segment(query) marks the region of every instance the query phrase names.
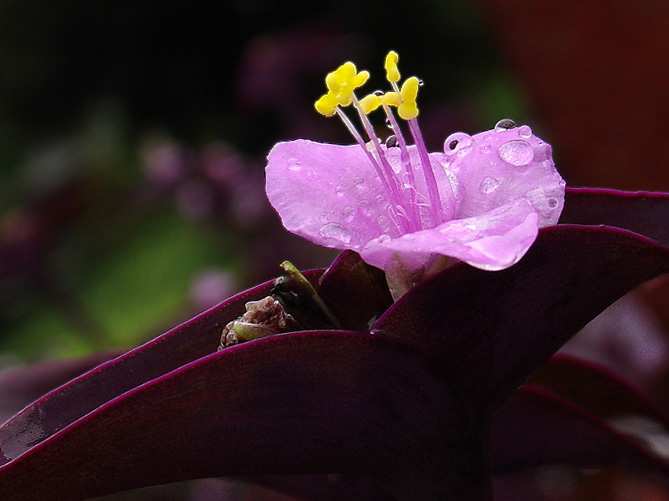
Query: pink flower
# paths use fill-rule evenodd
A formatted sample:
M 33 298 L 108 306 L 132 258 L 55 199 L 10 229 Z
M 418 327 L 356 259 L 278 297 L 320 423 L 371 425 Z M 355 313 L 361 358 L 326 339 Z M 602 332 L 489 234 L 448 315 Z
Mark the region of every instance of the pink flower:
M 323 246 L 357 251 L 366 262 L 384 270 L 395 296 L 399 297 L 417 281 L 441 269 L 455 258 L 485 270 L 507 269 L 521 259 L 535 240 L 540 227 L 556 224 L 563 206 L 565 184 L 553 165 L 550 145 L 535 136 L 527 125 L 518 127 L 510 120 L 501 120 L 494 129 L 471 136 L 457 132 L 446 139 L 443 152 L 427 153 L 416 117 L 418 112 L 415 102 L 419 81 L 414 77 L 407 79 L 402 88 L 398 87 L 397 56 L 391 53 L 386 60 L 387 76 L 394 90 L 385 94 L 377 92 L 358 101 L 352 91 L 367 80 L 367 72 L 358 73 L 352 63 L 347 63 L 327 77 L 328 93 L 316 103 L 317 110 L 326 115 L 339 114 L 359 144 L 347 146 L 318 143 L 302 139 L 278 144 L 270 152 L 266 169 L 266 191 L 270 202 L 280 215 L 286 229 Z M 384 144 L 378 140 L 366 114 L 381 105 L 384 109 L 394 133 Z M 354 104 L 369 140 L 365 143 L 339 107 Z M 401 118 L 406 120 L 415 145 L 408 145 L 389 106 L 396 106 Z

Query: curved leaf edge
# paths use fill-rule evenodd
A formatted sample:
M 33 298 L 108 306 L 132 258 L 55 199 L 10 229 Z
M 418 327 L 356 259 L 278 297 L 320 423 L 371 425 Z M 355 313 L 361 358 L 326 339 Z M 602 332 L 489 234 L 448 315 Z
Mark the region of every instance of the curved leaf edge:
M 538 462 L 505 465 L 495 461 L 495 449 L 493 437 L 492 459 L 494 474 L 502 474 L 545 465 L 562 463 L 585 468 L 593 468 L 614 466 L 643 471 L 651 471 L 669 477 L 669 461 L 664 457 L 645 447 L 636 439 L 620 431 L 605 420 L 568 400 L 541 387 L 529 385 L 524 385 L 516 392 L 519 399 L 527 399 L 554 412 L 565 415 L 569 419 L 590 429 L 606 435 L 609 440 L 620 448 L 625 456 L 621 461 L 620 456 L 609 456 L 602 460 L 594 460 L 583 457 L 571 457 L 569 462 L 550 459 Z M 514 405 L 513 400 L 504 405 Z M 501 429 L 499 433 L 506 434 Z

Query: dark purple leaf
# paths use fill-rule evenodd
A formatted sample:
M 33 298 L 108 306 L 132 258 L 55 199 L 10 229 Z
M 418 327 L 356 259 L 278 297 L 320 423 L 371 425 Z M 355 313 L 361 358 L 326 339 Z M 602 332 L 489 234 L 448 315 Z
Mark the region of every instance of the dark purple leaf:
M 378 318 L 390 307 L 393 302 L 386 283 L 385 274 L 380 270 L 365 263 L 356 252 L 348 250 L 342 252 L 321 278 L 319 289 L 320 295 L 347 329 L 365 332 L 369 330 L 370 323 Z
M 564 354 L 557 354 L 541 367 L 529 380 L 528 384 L 539 387 L 567 400 L 595 416 L 608 420 L 628 416 L 636 416 L 655 421 L 669 430 L 669 415 L 639 389 L 634 387 L 606 368 L 588 361 Z
M 556 226 L 542 229 L 536 242 L 522 260 L 511 268 L 493 273 L 476 269 L 463 264 L 456 265 L 420 285 L 391 307 L 371 331 L 380 336 L 392 337 L 412 346 L 433 362 L 458 389 L 477 415 L 486 415 L 502 402 L 576 332 L 618 298 L 641 283 L 669 271 L 669 251 L 647 239 L 624 230 L 606 227 Z
M 16 436 L 24 436 L 35 420 L 41 423 L 42 433 L 25 443 L 22 447 L 30 447 L 39 442 L 41 436 L 45 437 L 61 429 L 112 399 L 133 388 L 201 357 L 216 351 L 222 329 L 226 323 L 236 318 L 244 312 L 244 306 L 247 301 L 255 300 L 267 295 L 272 287 L 272 280 L 237 295 L 141 346 L 96 368 L 90 372 L 69 382 L 66 386 L 43 397 L 0 428 L 0 444 L 13 441 Z M 321 272 L 306 273 L 311 279 L 316 280 Z M 0 465 L 5 462 L 0 454 Z
M 418 355 L 376 335 L 340 332 L 307 332 L 279 335 L 245 343 L 202 358 L 130 390 L 56 431 L 52 427 L 58 416 L 33 414 L 23 431 L 2 438 L 2 452 L 8 461 L 0 469 L 0 499 L 27 499 L 74 500 L 137 487 L 203 477 L 246 474 L 355 473 L 375 479 L 402 499 L 489 499 L 489 488 L 482 436 L 464 418 L 460 402 Z
M 626 229 L 638 233 L 654 240 L 665 246 L 669 246 L 669 194 L 649 192 L 628 192 L 604 189 L 580 188 L 567 189 L 565 204 L 560 220 L 560 224 L 604 225 Z
M 391 495 L 367 479 L 357 476 L 336 474 L 338 475 L 285 475 L 250 477 L 241 477 L 240 479 L 270 488 L 283 493 L 305 500 L 332 501 L 353 500 L 376 501 L 390 501 L 394 499 Z
M 28 404 L 46 393 L 106 361 L 119 355 L 119 352 L 104 352 L 73 360 L 43 362 L 36 365 L 12 367 L 0 371 L 0 423 L 4 422 Z
M 641 469 L 669 476 L 669 464 L 662 458 L 652 453 L 602 420 L 586 412 L 565 400 L 537 387 L 522 387 L 495 413 L 493 422 L 491 454 L 494 472 L 500 473 L 543 465 L 563 463 L 577 466 L 590 467 L 615 466 L 633 469 Z

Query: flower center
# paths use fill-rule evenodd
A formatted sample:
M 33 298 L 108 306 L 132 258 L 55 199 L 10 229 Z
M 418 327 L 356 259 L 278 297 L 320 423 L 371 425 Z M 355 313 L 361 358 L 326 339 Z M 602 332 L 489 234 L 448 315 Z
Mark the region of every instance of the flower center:
M 422 83 L 417 77 L 410 77 L 399 87 L 400 74 L 397 67 L 398 55 L 391 50 L 385 58 L 386 78 L 391 85 L 392 90 L 388 92 L 377 91 L 359 100 L 353 92 L 370 78 L 367 71 L 358 72 L 354 64 L 348 61 L 326 76 L 327 92 L 315 104 L 316 111 L 326 116 L 338 115 L 360 146 L 379 177 L 388 198 L 389 212 L 400 233 L 404 234 L 434 227 L 445 221 L 449 215 L 444 214 L 439 186 L 417 119 L 419 113 L 416 101 L 418 90 Z M 383 145 L 366 115 L 378 108 L 383 108 L 386 115 L 386 123 L 394 132 Z M 341 108 L 351 105 L 355 108 L 367 139 L 365 140 Z M 397 115 L 407 123 L 414 145 L 409 146 L 391 107 L 397 108 Z

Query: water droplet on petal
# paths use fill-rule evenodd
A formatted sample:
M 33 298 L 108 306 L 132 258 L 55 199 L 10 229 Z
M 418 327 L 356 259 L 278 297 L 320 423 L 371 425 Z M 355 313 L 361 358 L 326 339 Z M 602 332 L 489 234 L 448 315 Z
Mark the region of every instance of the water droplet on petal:
M 321 227 L 319 231 L 323 237 L 330 238 L 338 241 L 344 244 L 348 244 L 351 240 L 351 235 L 348 229 L 342 225 L 337 223 L 328 223 Z
M 485 143 L 481 145 L 481 151 L 485 153 L 489 153 L 491 150 L 491 144 L 489 143 Z
M 335 189 L 335 193 L 340 197 L 344 196 L 344 189 L 341 185 L 337 185 Z
M 534 153 L 533 149 L 529 143 L 523 140 L 515 140 L 504 143 L 500 146 L 498 150 L 499 157 L 506 162 L 517 167 L 528 165 L 534 159 Z
M 526 125 L 522 125 L 518 130 L 519 136 L 526 138 L 527 138 L 531 137 L 532 133 L 530 126 Z
M 488 194 L 492 192 L 498 188 L 500 184 L 500 181 L 494 178 L 490 177 L 486 177 L 481 183 L 479 187 L 479 191 L 484 194 Z
M 299 171 L 301 168 L 301 163 L 298 159 L 294 158 L 291 158 L 287 160 L 287 166 L 289 170 L 294 171 Z
M 362 177 L 358 176 L 355 176 L 353 180 L 354 184 L 358 189 L 362 190 L 364 189 L 366 184 L 364 179 Z
M 444 143 L 444 150 L 445 154 L 450 155 L 456 152 L 462 151 L 466 148 L 470 147 L 473 143 L 473 138 L 469 135 L 465 133 L 461 132 L 456 132 L 447 137 Z
M 363 200 L 357 203 L 360 210 L 365 216 L 369 217 L 373 214 L 372 213 L 371 207 L 369 201 L 365 200 Z
M 355 214 L 355 209 L 352 207 L 348 206 L 343 209 L 342 210 L 342 216 L 346 222 L 352 222 L 354 218 Z
M 496 123 L 494 128 L 495 132 L 502 132 L 516 127 L 516 124 L 512 119 L 506 118 L 500 120 Z
M 384 243 L 390 241 L 391 239 L 390 235 L 386 234 L 383 234 L 377 238 L 379 243 Z
M 550 208 L 554 208 L 557 207 L 558 203 L 558 200 L 553 198 L 551 198 L 547 200 L 547 203 Z
M 387 148 L 393 148 L 398 146 L 398 144 L 397 137 L 394 135 L 390 135 L 386 140 L 385 144 Z
M 390 223 L 387 217 L 386 217 L 382 215 L 377 218 L 377 222 L 383 232 L 389 232 L 391 228 Z

